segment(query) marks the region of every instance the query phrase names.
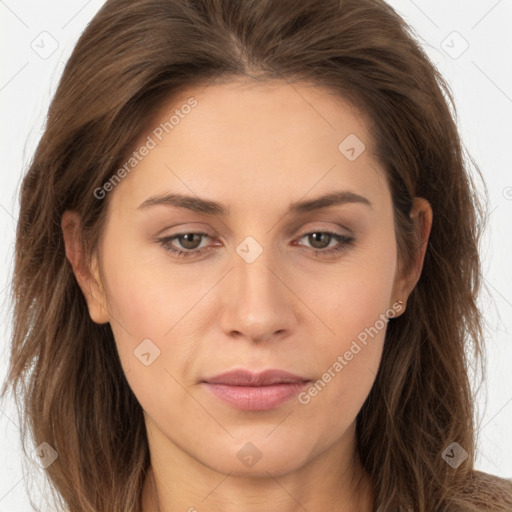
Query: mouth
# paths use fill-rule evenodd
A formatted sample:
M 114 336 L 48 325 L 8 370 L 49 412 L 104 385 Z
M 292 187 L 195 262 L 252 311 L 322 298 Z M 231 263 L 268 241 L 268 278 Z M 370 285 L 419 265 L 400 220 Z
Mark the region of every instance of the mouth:
M 295 396 L 307 385 L 312 381 L 282 370 L 267 370 L 259 373 L 255 373 L 243 369 L 231 371 L 204 380 L 200 383 L 218 399 L 237 409 L 249 411 L 262 411 L 276 409 Z

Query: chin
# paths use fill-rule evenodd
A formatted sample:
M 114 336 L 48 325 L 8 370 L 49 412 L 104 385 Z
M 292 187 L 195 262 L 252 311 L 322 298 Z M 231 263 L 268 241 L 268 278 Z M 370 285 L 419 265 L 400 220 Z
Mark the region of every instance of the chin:
M 209 460 L 201 460 L 204 464 L 221 473 L 239 477 L 268 478 L 269 474 L 275 477 L 282 476 L 297 470 L 306 464 L 311 456 L 311 449 L 290 437 L 289 442 L 283 442 L 282 438 L 266 439 L 267 432 L 259 437 L 254 436 L 243 440 L 232 440 L 231 446 L 222 448 L 220 452 L 216 449 L 207 454 Z

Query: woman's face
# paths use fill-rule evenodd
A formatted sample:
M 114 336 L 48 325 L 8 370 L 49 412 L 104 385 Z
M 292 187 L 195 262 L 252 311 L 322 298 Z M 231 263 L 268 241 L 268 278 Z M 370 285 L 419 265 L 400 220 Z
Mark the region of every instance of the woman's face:
M 355 419 L 374 382 L 382 351 L 387 319 L 400 314 L 405 285 L 398 273 L 391 195 L 382 170 L 371 154 L 372 142 L 363 118 L 346 103 L 323 89 L 282 83 L 232 83 L 188 90 L 161 111 L 135 148 L 137 162 L 117 185 L 103 188 L 110 194 L 109 214 L 100 246 L 104 296 L 99 301 L 88 299 L 92 319 L 111 324 L 126 378 L 145 412 L 152 456 L 192 461 L 224 473 L 278 476 L 299 468 L 325 454 L 353 453 Z M 237 369 L 255 374 L 272 370 L 263 380 L 221 376 Z

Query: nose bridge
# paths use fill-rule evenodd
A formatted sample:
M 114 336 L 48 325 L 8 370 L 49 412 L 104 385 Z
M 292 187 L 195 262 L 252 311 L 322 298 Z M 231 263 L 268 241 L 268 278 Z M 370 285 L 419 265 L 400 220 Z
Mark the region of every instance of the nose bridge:
M 252 237 L 248 237 L 237 246 L 234 258 L 234 268 L 230 274 L 234 284 L 230 288 L 230 296 L 225 302 L 227 306 L 223 314 L 223 329 L 228 333 L 236 331 L 255 341 L 266 337 L 290 327 L 291 309 L 288 295 L 274 272 L 278 272 L 277 267 L 272 249 L 264 247 Z
M 272 259 L 269 251 L 264 251 L 265 254 L 260 255 L 255 261 L 249 263 L 243 260 L 237 262 L 235 270 L 237 281 L 237 295 L 241 298 L 249 299 L 264 304 L 277 298 L 278 290 L 276 290 L 276 279 L 275 274 L 271 271 L 272 267 Z

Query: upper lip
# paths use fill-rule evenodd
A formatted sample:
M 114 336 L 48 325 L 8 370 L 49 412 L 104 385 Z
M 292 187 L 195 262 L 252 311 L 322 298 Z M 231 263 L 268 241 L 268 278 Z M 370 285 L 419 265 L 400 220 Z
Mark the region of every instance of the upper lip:
M 296 383 L 309 381 L 308 379 L 298 376 L 286 371 L 277 369 L 271 369 L 256 373 L 245 369 L 239 369 L 226 372 L 210 378 L 205 379 L 204 382 L 215 384 L 220 384 L 236 386 L 262 386 L 285 383 Z

